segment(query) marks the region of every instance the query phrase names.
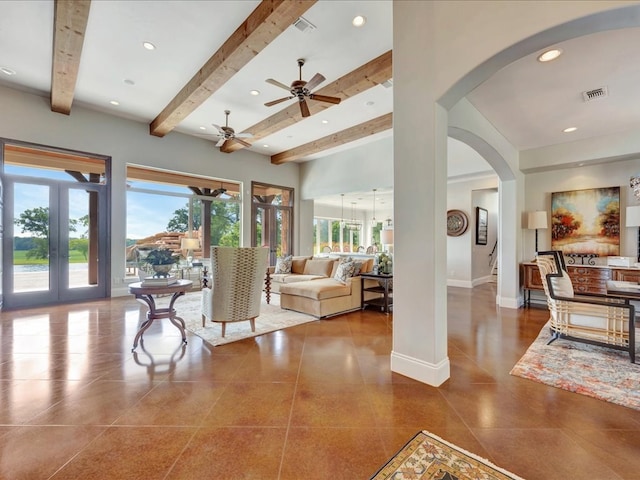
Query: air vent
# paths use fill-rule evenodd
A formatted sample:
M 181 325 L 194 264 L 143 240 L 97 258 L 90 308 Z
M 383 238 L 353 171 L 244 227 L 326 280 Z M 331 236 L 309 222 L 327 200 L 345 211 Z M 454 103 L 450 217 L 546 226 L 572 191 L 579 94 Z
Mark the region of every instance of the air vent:
M 598 99 L 608 97 L 608 92 L 607 87 L 599 87 L 599 88 L 587 91 L 582 92 L 582 95 L 585 102 L 587 102 Z
M 393 85 L 393 79 L 391 78 L 381 83 L 381 85 L 385 87 L 386 88 L 391 88 Z
M 302 32 L 308 32 L 316 29 L 317 27 L 303 17 L 301 15 L 293 24 L 296 28 Z

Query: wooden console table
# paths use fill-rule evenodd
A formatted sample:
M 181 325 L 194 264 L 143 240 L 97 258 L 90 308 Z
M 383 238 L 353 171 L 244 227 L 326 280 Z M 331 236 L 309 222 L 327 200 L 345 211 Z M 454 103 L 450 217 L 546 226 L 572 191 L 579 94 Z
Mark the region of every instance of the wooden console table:
M 616 281 L 623 281 L 640 282 L 640 268 L 631 268 L 595 265 L 567 265 L 567 271 L 572 282 L 575 293 L 584 293 L 607 294 L 607 282 L 611 280 Z M 543 291 L 542 279 L 536 263 L 534 262 L 521 263 L 522 278 L 522 282 L 524 293 L 525 306 L 530 305 L 530 299 L 531 291 Z

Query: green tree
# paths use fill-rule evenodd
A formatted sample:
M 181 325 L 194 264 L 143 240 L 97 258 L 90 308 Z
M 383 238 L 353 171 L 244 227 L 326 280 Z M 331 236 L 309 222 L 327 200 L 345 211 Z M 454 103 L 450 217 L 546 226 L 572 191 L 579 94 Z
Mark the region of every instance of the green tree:
M 239 217 L 240 205 L 237 203 L 232 203 L 214 200 L 211 204 L 211 220 L 210 237 L 211 245 L 237 246 L 240 244 L 239 233 Z M 167 231 L 176 232 L 187 232 L 188 228 L 188 203 L 185 207 L 175 210 L 173 216 L 169 221 L 167 225 Z M 202 202 L 195 202 L 193 209 L 193 217 L 192 224 L 194 230 L 198 230 L 201 226 L 202 210 Z
M 44 259 L 48 258 L 49 252 L 48 242 L 49 234 L 49 211 L 48 207 L 35 207 L 37 208 L 24 210 L 16 220 L 13 222 L 20 227 L 22 233 L 32 233 L 33 241 L 32 247 L 26 252 L 26 259 Z
M 81 238 L 77 239 L 69 239 L 69 249 L 79 251 L 83 256 L 86 261 L 88 258 L 88 251 L 89 243 L 86 238 Z
M 20 226 L 22 233 L 29 233 L 38 238 L 49 238 L 49 211 L 48 207 L 35 207 L 37 208 L 24 210 L 19 217 L 13 221 L 16 225 Z
M 169 221 L 166 228 L 168 232 L 187 232 L 189 223 L 189 213 L 188 202 L 186 206 L 174 211 L 174 216 Z M 193 216 L 192 225 L 194 230 L 198 230 L 201 225 L 201 202 L 194 202 L 193 211 Z
M 32 234 L 33 242 L 30 249 L 26 252 L 26 259 L 47 259 L 49 255 L 49 207 L 36 207 L 32 209 L 28 209 L 20 213 L 19 218 L 15 219 L 13 223 L 20 227 L 22 233 L 28 233 Z M 88 216 L 85 216 L 80 219 L 69 219 L 69 232 L 75 232 L 78 224 L 88 225 Z M 72 242 L 70 240 L 70 248 L 73 249 L 71 246 Z

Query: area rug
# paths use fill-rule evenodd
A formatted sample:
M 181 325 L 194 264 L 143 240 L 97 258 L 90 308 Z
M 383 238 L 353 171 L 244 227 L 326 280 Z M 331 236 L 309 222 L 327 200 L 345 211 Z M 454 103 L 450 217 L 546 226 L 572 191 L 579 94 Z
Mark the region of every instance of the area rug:
M 640 410 L 640 365 L 630 363 L 628 353 L 608 348 L 563 339 L 559 339 L 548 345 L 551 335 L 547 324 L 524 355 L 511 370 L 510 374 L 532 380 L 558 388 L 581 394 L 634 409 Z M 640 338 L 640 329 L 636 329 L 636 339 Z M 636 359 L 640 357 L 636 352 Z
M 279 295 L 272 295 L 269 305 L 263 295 L 259 318 L 258 316 L 255 321 L 255 332 L 252 332 L 249 321 L 227 323 L 225 337 L 221 337 L 221 323 L 207 322 L 202 328 L 201 309 L 201 292 L 189 292 L 184 296 L 177 299 L 174 306 L 178 314 L 185 322 L 187 330 L 202 338 L 209 343 L 215 346 L 221 345 L 252 337 L 317 320 L 315 317 L 301 313 L 280 309 Z M 170 297 L 164 297 L 157 300 L 159 306 L 163 303 L 168 303 Z
M 386 464 L 373 476 L 371 480 L 469 480 L 522 480 L 522 478 L 503 469 L 480 457 L 450 443 L 427 431 L 422 431 L 417 434 Z

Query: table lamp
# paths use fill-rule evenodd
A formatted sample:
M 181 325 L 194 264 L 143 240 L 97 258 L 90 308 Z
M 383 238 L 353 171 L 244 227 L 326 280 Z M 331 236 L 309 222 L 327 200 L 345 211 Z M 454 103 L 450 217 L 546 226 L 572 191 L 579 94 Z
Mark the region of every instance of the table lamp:
M 181 239 L 181 249 L 187 251 L 186 259 L 189 264 L 191 264 L 193 259 L 192 253 L 194 249 L 195 250 L 200 248 L 200 244 L 199 239 L 195 238 L 186 237 Z
M 538 252 L 538 229 L 545 229 L 548 227 L 547 212 L 545 211 L 535 211 L 533 212 L 529 212 L 528 214 L 527 229 L 535 229 L 535 249 L 536 255 Z
M 626 209 L 626 227 L 638 227 L 638 237 L 637 241 L 638 243 L 637 258 L 637 262 L 640 262 L 640 206 L 628 206 Z

